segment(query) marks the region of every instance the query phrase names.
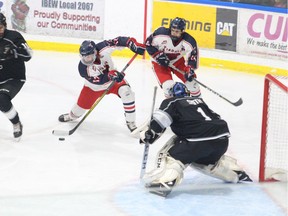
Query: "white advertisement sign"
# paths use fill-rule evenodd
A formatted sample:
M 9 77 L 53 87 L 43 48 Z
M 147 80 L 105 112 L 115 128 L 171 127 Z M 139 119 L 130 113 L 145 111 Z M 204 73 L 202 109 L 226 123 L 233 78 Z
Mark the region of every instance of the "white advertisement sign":
M 288 56 L 287 40 L 288 36 L 288 23 L 287 14 L 274 13 L 270 12 L 250 10 L 241 10 L 239 14 L 239 18 L 238 25 L 239 28 L 238 33 L 238 52 L 244 54 L 256 55 L 260 57 L 263 57 L 276 59 L 287 60 Z
M 8 8 L 12 9 L 6 11 L 8 22 L 7 24 L 12 28 L 21 32 L 25 32 L 29 34 L 35 34 L 53 36 L 58 36 L 78 38 L 102 39 L 104 31 L 104 10 L 105 0 L 81 0 L 77 1 L 69 0 L 42 0 L 38 1 L 32 0 L 15 0 L 13 1 L 9 1 Z

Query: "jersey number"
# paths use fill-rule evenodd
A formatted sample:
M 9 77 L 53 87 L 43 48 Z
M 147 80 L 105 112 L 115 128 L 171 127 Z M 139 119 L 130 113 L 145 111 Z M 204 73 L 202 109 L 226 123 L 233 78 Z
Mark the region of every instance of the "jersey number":
M 213 120 L 208 116 L 207 116 L 201 107 L 198 107 L 197 110 L 205 119 L 207 121 Z

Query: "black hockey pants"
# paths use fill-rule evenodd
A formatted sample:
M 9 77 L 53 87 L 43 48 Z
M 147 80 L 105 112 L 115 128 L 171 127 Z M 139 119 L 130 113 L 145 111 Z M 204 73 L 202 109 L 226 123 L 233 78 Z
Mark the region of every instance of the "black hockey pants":
M 168 151 L 169 153 L 174 159 L 179 160 L 184 164 L 189 164 L 193 162 L 204 165 L 215 164 L 227 150 L 229 142 L 229 138 L 227 137 L 223 137 L 214 140 L 198 141 L 197 142 L 193 141 L 193 142 L 178 138 L 175 141 L 175 145 Z

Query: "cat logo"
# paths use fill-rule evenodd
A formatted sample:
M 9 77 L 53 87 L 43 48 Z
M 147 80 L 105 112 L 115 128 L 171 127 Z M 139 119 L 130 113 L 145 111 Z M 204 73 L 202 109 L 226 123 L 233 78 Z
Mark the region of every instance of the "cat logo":
M 233 36 L 233 32 L 234 26 L 237 24 L 233 23 L 219 22 L 217 22 L 217 33 L 218 35 L 227 36 Z

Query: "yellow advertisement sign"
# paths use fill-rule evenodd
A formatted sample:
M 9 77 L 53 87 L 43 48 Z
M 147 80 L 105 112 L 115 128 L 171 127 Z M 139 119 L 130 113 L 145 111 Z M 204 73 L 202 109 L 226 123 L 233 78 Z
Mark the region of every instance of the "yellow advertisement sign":
M 205 6 L 195 5 L 187 3 L 181 3 L 165 1 L 158 1 L 154 0 L 153 5 L 153 11 L 152 18 L 153 16 L 152 25 L 152 32 L 156 29 L 161 26 L 167 27 L 168 28 L 170 24 L 170 21 L 176 17 L 180 17 L 186 19 L 186 31 L 194 37 L 197 41 L 198 47 L 205 48 L 215 48 L 215 34 L 216 12 L 216 8 Z

